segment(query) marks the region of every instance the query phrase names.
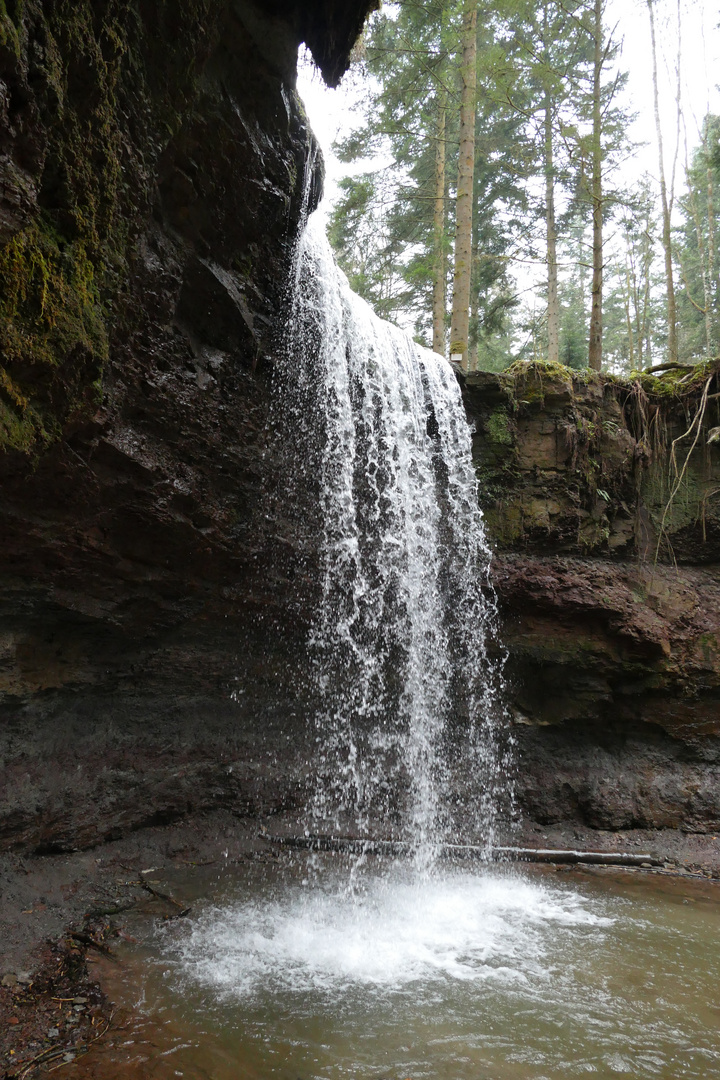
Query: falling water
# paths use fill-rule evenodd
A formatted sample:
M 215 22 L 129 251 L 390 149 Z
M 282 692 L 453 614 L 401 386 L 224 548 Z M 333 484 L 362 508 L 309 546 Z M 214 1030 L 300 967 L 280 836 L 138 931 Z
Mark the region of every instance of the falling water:
M 293 302 L 289 327 L 288 376 L 305 443 L 295 450 L 305 463 L 306 483 L 317 483 L 321 526 L 321 595 L 311 637 L 310 665 L 319 700 L 315 721 L 317 791 L 313 803 L 313 829 L 410 837 L 425 862 L 438 842 L 462 835 L 490 844 L 504 769 L 500 744 L 500 664 L 490 656 L 495 633 L 495 603 L 489 580 L 490 555 L 478 506 L 469 430 L 456 377 L 447 361 L 415 343 L 408 334 L 376 317 L 368 305 L 353 293 L 335 263 L 318 214 L 311 216 L 298 244 Z

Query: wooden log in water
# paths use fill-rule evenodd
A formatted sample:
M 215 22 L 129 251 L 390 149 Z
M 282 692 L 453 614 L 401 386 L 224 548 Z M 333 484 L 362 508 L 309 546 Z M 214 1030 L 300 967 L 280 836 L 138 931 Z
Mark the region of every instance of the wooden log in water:
M 636 867 L 647 866 L 655 867 L 663 866 L 663 862 L 651 855 L 620 852 L 592 852 L 576 850 L 526 848 L 507 846 L 496 846 L 489 848 L 479 845 L 446 844 L 438 846 L 437 857 L 444 859 L 461 859 L 477 861 L 515 861 Z M 317 851 L 330 851 L 361 855 L 367 854 L 394 857 L 407 857 L 415 852 L 415 845 L 402 841 L 350 838 L 315 835 L 282 837 L 262 834 L 263 838 L 271 843 L 293 848 Z

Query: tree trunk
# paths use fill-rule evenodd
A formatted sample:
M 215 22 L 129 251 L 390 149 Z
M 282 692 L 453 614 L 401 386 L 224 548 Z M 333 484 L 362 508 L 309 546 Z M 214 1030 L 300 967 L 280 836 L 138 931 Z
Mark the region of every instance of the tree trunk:
M 446 161 L 446 92 L 442 87 L 438 92 L 438 109 L 435 166 L 434 233 L 433 298 L 433 348 L 435 352 L 445 356 L 446 273 L 445 250 L 445 183 Z
M 647 0 L 650 22 L 655 124 L 659 159 L 659 173 L 663 227 L 662 234 L 665 262 L 667 323 L 668 337 L 668 354 L 670 361 L 678 360 L 676 306 L 673 273 L 670 210 L 665 176 L 662 132 L 659 109 L 659 98 L 654 9 L 654 0 Z
M 601 103 L 601 79 L 603 60 L 602 40 L 603 36 L 602 19 L 602 0 L 594 0 L 594 37 L 592 162 L 593 263 L 588 363 L 591 370 L 600 371 L 602 366 L 602 333 L 603 329 L 602 306 L 603 251 L 602 217 L 603 213 L 602 184 Z
M 557 240 L 555 214 L 554 185 L 553 131 L 553 115 L 551 94 L 546 91 L 544 105 L 544 139 L 546 206 L 547 283 L 548 288 L 547 309 L 548 361 L 552 363 L 559 363 L 559 321 L 558 275 L 556 246 Z
M 473 228 L 472 237 L 470 318 L 468 348 L 468 369 L 471 373 L 478 370 L 479 349 L 479 294 L 478 283 L 479 237 L 480 229 L 478 217 L 478 202 L 477 191 L 475 190 L 473 201 Z M 474 188 L 476 190 L 477 168 L 474 180 Z M 476 127 L 476 150 L 478 143 L 478 132 Z
M 706 170 L 707 192 L 708 244 L 708 274 L 710 285 L 710 297 L 709 304 L 711 311 L 711 349 L 714 353 L 716 346 L 716 306 L 718 294 L 716 270 L 715 224 L 714 201 L 714 190 L 712 170 L 709 164 Z M 710 157 L 710 151 L 709 128 L 706 121 L 705 137 L 706 155 L 709 163 Z
M 627 253 L 626 255 L 625 282 L 626 286 L 625 297 L 625 308 L 626 322 L 628 337 L 628 359 L 630 371 L 635 368 L 634 355 L 634 340 L 632 316 L 631 312 L 632 294 L 632 289 L 629 263 Z
M 450 350 L 451 356 L 458 360 L 463 370 L 467 370 L 471 280 L 472 212 L 474 169 L 476 83 L 476 60 L 477 0 L 464 0 L 463 15 L 462 44 L 463 51 L 461 73 L 462 87 L 460 125 L 460 151 L 459 155 L 456 212 L 456 227 Z
M 685 280 L 686 291 L 692 305 L 703 315 L 706 343 L 706 358 L 710 358 L 712 354 L 711 303 L 711 288 L 706 257 L 701 214 L 686 155 L 686 181 L 688 189 L 688 197 L 691 215 L 695 229 L 697 240 L 698 256 L 700 264 L 703 293 L 703 305 L 698 304 L 690 295 L 690 284 Z

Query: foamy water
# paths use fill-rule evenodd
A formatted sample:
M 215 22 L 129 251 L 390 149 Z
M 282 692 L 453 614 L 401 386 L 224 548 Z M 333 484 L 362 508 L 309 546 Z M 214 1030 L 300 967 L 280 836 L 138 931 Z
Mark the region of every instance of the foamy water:
M 111 969 L 117 984 L 108 988 L 114 1000 L 139 1012 L 138 1023 L 109 1054 L 120 1060 L 131 1051 L 154 1080 L 173 1080 L 178 1076 L 224 1080 L 557 1080 L 586 1076 L 698 1080 L 720 1077 L 720 909 L 715 888 L 647 875 L 450 870 L 442 880 L 413 875 L 411 865 L 371 859 L 352 874 L 340 858 L 322 855 L 313 866 L 303 857 L 208 871 L 197 882 L 176 878 L 166 886 L 194 906 L 189 918 L 160 925 L 147 945 L 123 945 L 123 963 Z
M 577 893 L 523 880 L 514 876 L 455 874 L 436 880 L 397 871 L 365 881 L 362 892 L 349 893 L 340 882 L 328 889 L 294 884 L 277 897 L 250 899 L 206 910 L 177 947 L 176 959 L 182 976 L 224 994 L 243 997 L 261 990 L 304 992 L 310 990 L 342 995 L 359 988 L 399 992 L 413 983 L 421 994 L 434 993 L 437 984 L 452 981 L 521 984 L 545 979 L 551 972 L 560 934 L 595 935 L 614 921 Z

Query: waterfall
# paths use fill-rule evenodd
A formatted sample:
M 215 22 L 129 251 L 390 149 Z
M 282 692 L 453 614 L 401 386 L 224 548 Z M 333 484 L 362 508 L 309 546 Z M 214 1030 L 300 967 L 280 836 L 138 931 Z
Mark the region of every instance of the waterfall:
M 501 716 L 501 662 L 496 644 L 496 607 L 489 576 L 490 554 L 478 505 L 470 435 L 455 374 L 446 360 L 415 343 L 407 333 L 378 318 L 351 289 L 335 262 L 317 211 L 299 237 L 283 380 L 293 416 L 292 453 L 305 490 L 314 490 L 319 512 L 321 589 L 309 643 L 309 669 L 316 696 L 313 771 L 316 777 L 312 830 L 411 838 L 422 860 L 430 861 L 435 844 L 460 837 L 489 845 L 505 785 Z

